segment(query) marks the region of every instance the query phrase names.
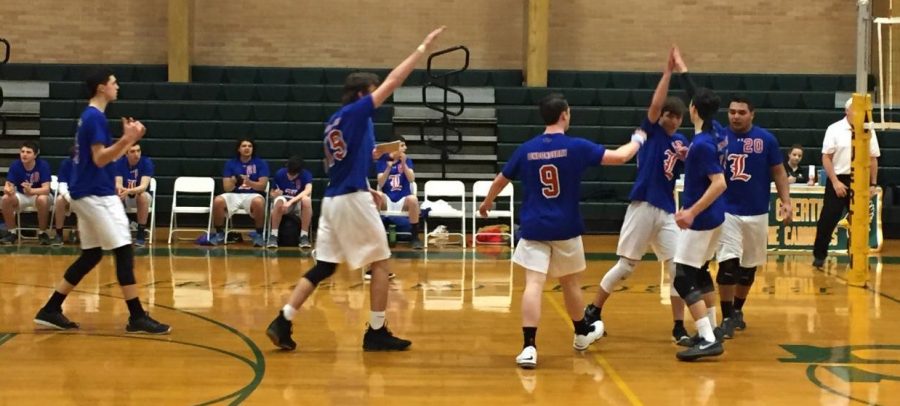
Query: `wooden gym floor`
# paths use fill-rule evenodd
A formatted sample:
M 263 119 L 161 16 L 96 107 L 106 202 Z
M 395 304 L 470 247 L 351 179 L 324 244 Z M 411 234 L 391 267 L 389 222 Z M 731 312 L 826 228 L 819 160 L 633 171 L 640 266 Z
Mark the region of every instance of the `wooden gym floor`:
M 368 286 L 359 270 L 340 269 L 331 282 L 324 283 L 300 312 L 293 331 L 299 350 L 285 353 L 274 348 L 263 332 L 299 278 L 312 264 L 309 253 L 293 249 L 266 251 L 242 247 L 205 249 L 183 244 L 171 250 L 163 244 L 137 250 L 136 269 L 143 301 L 156 319 L 173 325 L 171 336 L 130 336 L 123 333 L 128 312 L 121 300 L 111 255 L 81 283 L 65 304 L 66 315 L 83 325 L 78 332 L 53 332 L 36 328 L 31 319 L 78 252 L 74 247 L 50 248 L 25 244 L 0 248 L 0 358 L 3 370 L 0 404 L 288 404 L 307 405 L 408 404 L 452 405 L 589 404 L 685 404 L 718 405 L 757 404 L 900 404 L 900 242 L 888 241 L 881 255 L 873 258 L 869 288 L 846 287 L 846 256 L 831 260 L 824 272 L 812 269 L 810 255 L 770 255 L 766 268 L 760 270 L 744 311 L 749 328 L 726 342 L 725 356 L 705 362 L 681 363 L 673 357 L 678 348 L 670 341 L 671 317 L 658 263 L 646 260 L 610 300 L 603 313 L 609 335 L 581 354 L 572 349 L 572 326 L 563 309 L 562 293 L 549 281 L 543 296 L 542 320 L 538 332 L 539 366 L 531 372 L 518 369 L 513 360 L 521 348 L 520 297 L 524 278 L 521 269 L 510 267 L 508 248 L 485 247 L 464 252 L 455 247 L 415 252 L 401 248 L 396 251 L 388 324 L 397 335 L 414 341 L 410 351 L 399 353 L 363 353 L 360 340 L 368 318 Z M 593 296 L 600 278 L 614 262 L 615 237 L 587 237 L 588 271 L 581 276 L 586 301 Z

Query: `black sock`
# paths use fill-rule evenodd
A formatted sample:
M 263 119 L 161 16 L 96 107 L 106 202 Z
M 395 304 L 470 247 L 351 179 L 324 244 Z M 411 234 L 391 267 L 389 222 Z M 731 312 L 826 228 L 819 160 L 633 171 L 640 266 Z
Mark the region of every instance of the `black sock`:
M 722 311 L 722 315 L 723 319 L 725 318 L 729 318 L 733 316 L 734 306 L 733 302 L 729 301 L 721 301 L 720 304 Z
M 63 303 L 67 296 L 58 292 L 54 290 L 54 291 L 51 297 L 45 305 L 44 308 L 49 311 L 58 312 L 63 312 L 61 307 Z
M 684 321 L 682 320 L 675 320 L 674 323 L 674 327 L 675 329 L 684 330 Z
M 411 237 L 413 241 L 418 240 L 419 238 L 419 223 L 410 223 L 411 229 Z
M 63 229 L 61 228 L 57 228 L 56 230 L 56 234 L 60 239 L 63 238 Z
M 587 305 L 586 310 L 587 315 L 595 318 L 598 320 L 602 320 L 601 316 L 602 308 L 603 307 L 598 307 L 596 306 L 592 303 L 591 303 Z
M 735 297 L 734 299 L 733 306 L 734 310 L 739 311 L 741 311 L 744 304 L 746 300 L 746 298 L 741 298 Z
M 137 229 L 137 235 L 142 236 L 145 231 L 146 227 L 146 225 L 142 224 L 138 224 Z
M 256 228 L 256 230 L 255 230 L 257 234 L 258 235 L 262 236 L 263 234 L 263 228 Z
M 523 348 L 531 346 L 536 348 L 536 335 L 537 327 L 523 327 L 522 330 L 523 330 L 524 342 Z
M 139 300 L 140 299 L 136 297 L 126 301 L 127 306 L 130 313 L 130 318 L 134 319 L 145 316 L 146 314 Z
M 586 335 L 592 331 L 591 325 L 588 324 L 584 318 L 580 320 L 573 320 L 573 324 L 576 334 L 581 335 Z
M 224 233 L 224 226 L 215 226 L 215 229 L 216 233 L 220 233 L 218 234 Z

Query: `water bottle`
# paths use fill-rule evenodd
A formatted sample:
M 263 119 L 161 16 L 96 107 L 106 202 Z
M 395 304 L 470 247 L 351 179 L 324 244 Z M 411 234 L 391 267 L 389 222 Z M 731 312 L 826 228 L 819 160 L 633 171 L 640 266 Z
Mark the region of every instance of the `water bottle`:
M 391 223 L 388 227 L 388 235 L 389 245 L 390 247 L 394 247 L 396 245 L 397 239 L 396 225 L 392 224 Z

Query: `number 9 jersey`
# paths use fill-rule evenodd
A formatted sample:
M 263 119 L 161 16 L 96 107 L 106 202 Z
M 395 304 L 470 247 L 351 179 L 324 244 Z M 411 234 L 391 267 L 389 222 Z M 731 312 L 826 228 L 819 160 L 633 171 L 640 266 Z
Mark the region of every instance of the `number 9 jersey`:
M 757 126 L 752 126 L 748 132 L 743 134 L 736 133 L 729 127 L 725 129 L 728 141 L 725 169 L 727 188 L 725 192 L 726 212 L 733 215 L 744 216 L 754 216 L 768 213 L 770 200 L 771 167 L 783 164 L 783 157 L 776 139 L 769 131 Z
M 562 133 L 539 135 L 521 145 L 512 155 L 500 173 L 508 179 L 521 181 L 524 196 L 521 211 L 521 238 L 529 240 L 542 241 L 567 240 L 581 235 L 585 232 L 579 205 L 581 198 L 580 187 L 583 173 L 589 166 L 599 166 L 606 149 L 585 139 L 570 137 Z

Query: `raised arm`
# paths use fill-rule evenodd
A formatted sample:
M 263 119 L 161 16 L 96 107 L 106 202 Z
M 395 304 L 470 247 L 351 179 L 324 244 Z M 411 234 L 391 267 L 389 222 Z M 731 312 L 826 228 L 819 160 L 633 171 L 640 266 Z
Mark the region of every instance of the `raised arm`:
M 385 79 L 383 83 L 372 92 L 372 97 L 375 108 L 380 107 L 405 80 L 414 69 L 422 57 L 426 54 L 435 38 L 445 29 L 444 25 L 427 35 L 421 44 L 417 47 L 415 51 L 396 67 L 395 67 Z
M 673 46 L 668 55 L 667 63 L 660 80 L 655 90 L 647 113 L 647 117 L 650 122 L 653 123 L 657 122 L 661 114 L 668 92 L 671 79 L 671 75 L 675 65 L 673 54 L 675 49 Z
M 696 90 L 696 85 L 688 74 L 688 69 L 680 53 L 679 47 L 675 46 L 672 52 L 674 68 L 676 71 L 680 73 L 679 78 L 683 88 L 684 88 L 688 95 L 689 99 L 693 100 Z
M 621 146 L 615 150 L 605 152 L 601 160 L 601 165 L 621 165 L 631 160 L 643 144 L 647 137 L 647 134 L 641 129 L 637 129 L 632 136 L 631 142 Z

